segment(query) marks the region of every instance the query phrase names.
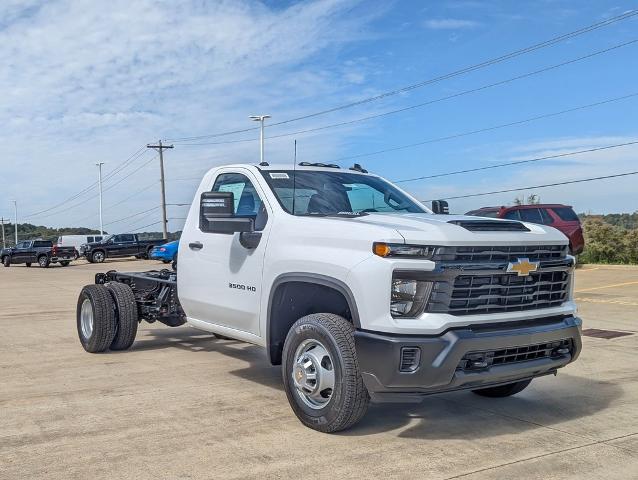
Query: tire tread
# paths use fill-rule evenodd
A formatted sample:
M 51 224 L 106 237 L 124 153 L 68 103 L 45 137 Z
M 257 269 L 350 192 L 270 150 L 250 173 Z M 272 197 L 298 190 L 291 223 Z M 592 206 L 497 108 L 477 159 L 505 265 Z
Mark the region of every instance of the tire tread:
M 138 317 L 137 304 L 131 287 L 123 283 L 111 282 L 105 285 L 113 297 L 117 313 L 116 320 L 117 327 L 115 335 L 110 345 L 110 350 L 128 350 L 134 343 L 138 327 Z

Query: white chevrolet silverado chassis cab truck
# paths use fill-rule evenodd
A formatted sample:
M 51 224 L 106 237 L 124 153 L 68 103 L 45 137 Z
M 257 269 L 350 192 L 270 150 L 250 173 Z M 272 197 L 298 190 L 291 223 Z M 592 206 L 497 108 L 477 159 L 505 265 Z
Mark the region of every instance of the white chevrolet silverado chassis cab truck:
M 140 320 L 173 326 L 188 325 L 214 334 L 263 346 L 272 365 L 282 365 L 283 385 L 293 411 L 306 426 L 326 433 L 348 428 L 362 418 L 370 401 L 415 402 L 430 394 L 465 389 L 490 397 L 506 397 L 522 391 L 534 377 L 552 374 L 577 358 L 581 348 L 581 323 L 572 297 L 574 258 L 567 254 L 568 239 L 551 227 L 513 221 L 435 214 L 398 187 L 358 166 L 345 170 L 333 165 L 307 164 L 285 168 L 262 165 L 230 165 L 211 169 L 202 180 L 185 223 L 179 247 L 179 273 L 167 270 L 138 273 L 107 272 L 96 275 L 95 284 L 84 287 L 77 304 L 77 327 L 81 343 L 87 351 L 124 350 L 132 346 Z

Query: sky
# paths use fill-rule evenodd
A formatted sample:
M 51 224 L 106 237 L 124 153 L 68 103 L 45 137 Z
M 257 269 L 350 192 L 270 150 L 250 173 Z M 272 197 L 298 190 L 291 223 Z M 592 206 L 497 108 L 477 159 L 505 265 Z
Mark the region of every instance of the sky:
M 503 61 L 442 79 L 447 75 L 616 16 L 635 8 L 632 1 L 395 1 L 332 0 L 301 2 L 268 1 L 112 0 L 107 5 L 87 0 L 3 0 L 0 4 L 0 173 L 0 217 L 13 218 L 13 200 L 17 201 L 19 221 L 48 226 L 98 226 L 97 162 L 103 162 L 105 231 L 160 230 L 159 160 L 147 144 L 162 140 L 175 146 L 165 154 L 169 230 L 180 230 L 202 173 L 219 164 L 259 162 L 258 132 L 253 130 L 222 136 L 216 134 L 254 128 L 249 115 L 271 114 L 266 125 L 312 114 L 310 118 L 266 127 L 265 156 L 270 163 L 293 163 L 293 141 L 297 140 L 298 161 L 336 163 L 348 168 L 355 161 L 390 180 L 403 180 L 564 154 L 638 141 L 638 41 L 638 16 Z M 403 182 L 399 185 L 420 199 L 427 200 L 547 184 L 638 170 L 638 144 L 460 174 Z M 511 204 L 517 196 L 538 194 L 542 202 L 571 204 L 578 212 L 605 213 L 638 211 L 637 175 L 591 182 L 450 200 L 451 212 L 460 213 L 483 206 Z M 338 110 L 332 109 L 380 95 L 378 99 Z M 422 86 L 389 95 L 382 94 L 415 84 Z

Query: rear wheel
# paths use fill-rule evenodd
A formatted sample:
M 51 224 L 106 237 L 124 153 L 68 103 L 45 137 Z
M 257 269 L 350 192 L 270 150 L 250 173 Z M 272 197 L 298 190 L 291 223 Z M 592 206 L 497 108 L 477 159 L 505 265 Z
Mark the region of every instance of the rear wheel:
M 359 371 L 354 342 L 354 327 L 349 321 L 337 315 L 322 313 L 305 316 L 297 321 L 289 331 L 284 346 L 282 375 L 287 396 L 293 410 L 302 423 L 311 428 L 323 432 L 335 432 L 349 428 L 360 420 L 365 414 L 369 401 L 369 396 Z
M 137 304 L 132 289 L 126 284 L 111 282 L 106 285 L 113 298 L 116 309 L 116 316 L 117 330 L 110 346 L 110 350 L 126 350 L 130 348 L 134 342 L 138 326 L 138 317 Z
M 79 337 L 82 345 L 87 352 L 94 353 L 102 352 L 107 350 L 112 342 L 116 332 L 116 322 L 114 304 L 112 297 L 108 289 L 102 285 L 87 285 L 82 290 L 79 297 L 77 305 L 77 328 Z
M 165 264 L 171 263 L 171 260 L 165 259 L 164 259 L 161 261 Z
M 70 263 L 70 261 L 61 261 L 60 264 L 62 267 L 65 267 L 69 265 Z
M 27 262 L 25 263 L 26 267 L 31 267 L 32 263 L 31 262 Z
M 50 266 L 50 261 L 49 257 L 45 255 L 41 255 L 37 260 L 40 267 L 43 268 L 48 268 L 49 264 Z
M 6 256 L 2 258 L 2 263 L 4 266 L 5 267 L 10 267 L 11 263 L 11 260 L 9 256 Z
M 523 390 L 531 383 L 531 379 L 515 382 L 508 384 L 495 387 L 490 387 L 482 389 L 473 390 L 473 393 L 482 396 L 494 398 L 506 397 L 517 394 Z

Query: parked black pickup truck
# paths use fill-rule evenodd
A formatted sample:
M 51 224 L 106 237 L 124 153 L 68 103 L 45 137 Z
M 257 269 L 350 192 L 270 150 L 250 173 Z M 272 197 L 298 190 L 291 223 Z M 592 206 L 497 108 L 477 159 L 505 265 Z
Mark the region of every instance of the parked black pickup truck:
M 40 240 L 30 240 L 20 242 L 14 247 L 7 248 L 0 251 L 0 259 L 6 268 L 13 264 L 25 264 L 28 268 L 33 263 L 37 262 L 40 267 L 46 268 L 52 263 L 59 263 L 63 266 L 68 266 L 75 257 L 76 251 L 73 246 L 66 247 L 62 247 L 55 245 L 50 241 Z
M 147 258 L 151 249 L 155 246 L 165 243 L 164 239 L 150 240 L 140 240 L 136 234 L 119 234 L 106 237 L 101 242 L 96 242 L 83 244 L 80 248 L 80 252 L 90 263 L 101 263 L 107 258 L 116 258 L 134 256 L 137 258 Z

